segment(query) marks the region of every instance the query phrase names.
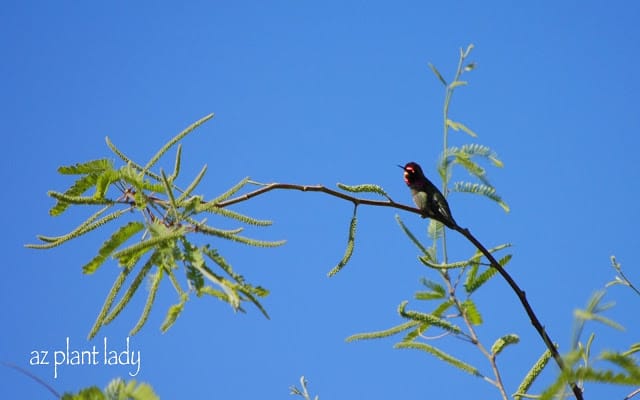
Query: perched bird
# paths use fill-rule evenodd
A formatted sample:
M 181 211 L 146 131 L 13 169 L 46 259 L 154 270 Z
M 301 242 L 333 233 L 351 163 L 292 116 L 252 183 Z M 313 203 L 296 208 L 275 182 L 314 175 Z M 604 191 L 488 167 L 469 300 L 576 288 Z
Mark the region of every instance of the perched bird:
M 413 200 L 416 205 L 423 213 L 423 218 L 428 217 L 439 221 L 451 229 L 455 229 L 459 228 L 452 215 L 446 199 L 440 191 L 424 174 L 420 166 L 414 162 L 408 162 L 405 166 L 397 165 L 404 170 L 404 181 L 411 190 Z

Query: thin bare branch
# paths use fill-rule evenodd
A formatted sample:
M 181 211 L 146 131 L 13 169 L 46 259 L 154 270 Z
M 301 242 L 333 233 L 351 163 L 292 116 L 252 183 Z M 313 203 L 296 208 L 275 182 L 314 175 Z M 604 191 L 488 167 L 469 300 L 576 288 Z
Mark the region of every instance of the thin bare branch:
M 416 208 L 392 201 L 381 201 L 358 198 L 336 190 L 320 185 L 303 185 L 283 183 L 266 184 L 261 188 L 253 191 L 216 204 L 217 207 L 222 208 L 245 201 L 275 189 L 292 190 L 296 190 L 306 192 L 322 192 L 351 202 L 355 205 L 367 205 L 396 208 L 418 214 L 426 218 L 430 215 L 423 215 L 422 211 Z
M 61 397 L 53 387 L 40 378 L 23 368 L 17 365 L 10 363 L 4 362 L 0 362 L 6 367 L 14 369 L 19 372 L 27 376 L 43 386 L 58 399 Z
M 624 400 L 628 400 L 635 396 L 635 395 L 640 394 L 640 388 L 638 388 L 625 397 Z

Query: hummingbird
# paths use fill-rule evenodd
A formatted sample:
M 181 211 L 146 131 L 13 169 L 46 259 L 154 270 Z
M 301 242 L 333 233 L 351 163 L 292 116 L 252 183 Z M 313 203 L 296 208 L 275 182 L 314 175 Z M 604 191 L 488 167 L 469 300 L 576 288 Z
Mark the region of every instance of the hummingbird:
M 460 229 L 453 217 L 446 199 L 440 191 L 424 174 L 420 166 L 414 162 L 408 162 L 405 166 L 397 165 L 404 170 L 404 180 L 408 187 L 410 188 L 413 200 L 416 205 L 423 213 L 423 218 L 429 217 L 442 223 L 452 229 Z

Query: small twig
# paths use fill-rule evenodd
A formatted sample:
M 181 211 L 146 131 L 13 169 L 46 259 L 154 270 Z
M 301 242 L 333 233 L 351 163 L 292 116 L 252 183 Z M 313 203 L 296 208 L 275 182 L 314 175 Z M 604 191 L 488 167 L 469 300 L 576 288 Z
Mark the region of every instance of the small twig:
M 447 336 L 451 334 L 451 332 L 447 331 L 444 332 L 438 335 L 432 336 L 427 336 L 421 333 L 419 333 L 419 336 L 424 339 L 427 340 L 435 340 L 440 339 Z
M 14 369 L 32 379 L 43 386 L 51 392 L 55 397 L 59 399 L 61 397 L 54 388 L 40 378 L 25 369 L 14 364 L 5 362 L 0 362 L 6 367 Z
M 639 295 L 640 295 L 640 290 L 634 286 L 631 282 L 626 276 L 623 272 L 622 269 L 618 269 L 618 273 L 623 280 L 624 280 L 626 286 L 627 285 L 629 287 Z
M 636 395 L 640 393 L 640 388 L 638 388 L 625 397 L 623 400 L 628 400 L 635 396 Z
M 262 188 L 216 204 L 216 206 L 222 208 L 245 201 L 275 189 L 294 190 L 306 192 L 320 192 L 352 202 L 355 205 L 366 205 L 388 207 L 399 209 L 418 214 L 424 218 L 429 217 L 440 221 L 437 216 L 430 215 L 426 215 L 419 209 L 392 201 L 379 201 L 359 198 L 326 187 L 321 185 L 304 185 L 281 183 L 265 184 Z M 558 366 L 562 371 L 566 371 L 566 366 L 556 347 L 536 315 L 528 301 L 525 293 L 485 247 L 473 236 L 469 230 L 458 226 L 455 229 L 474 245 L 490 262 L 492 267 L 496 269 L 500 275 L 504 278 L 520 300 L 532 324 L 551 353 Z M 582 391 L 573 380 L 568 382 L 577 400 L 583 400 Z

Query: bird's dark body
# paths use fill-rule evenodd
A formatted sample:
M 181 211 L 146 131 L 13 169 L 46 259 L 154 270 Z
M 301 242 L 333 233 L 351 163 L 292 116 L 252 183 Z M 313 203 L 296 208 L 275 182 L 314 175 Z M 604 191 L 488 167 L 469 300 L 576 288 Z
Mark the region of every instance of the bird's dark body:
M 458 226 L 453 217 L 446 199 L 440 191 L 424 174 L 420 166 L 414 162 L 410 162 L 403 167 L 405 184 L 410 188 L 413 200 L 416 205 L 423 213 L 423 217 L 433 218 L 441 222 L 451 229 L 457 228 Z

